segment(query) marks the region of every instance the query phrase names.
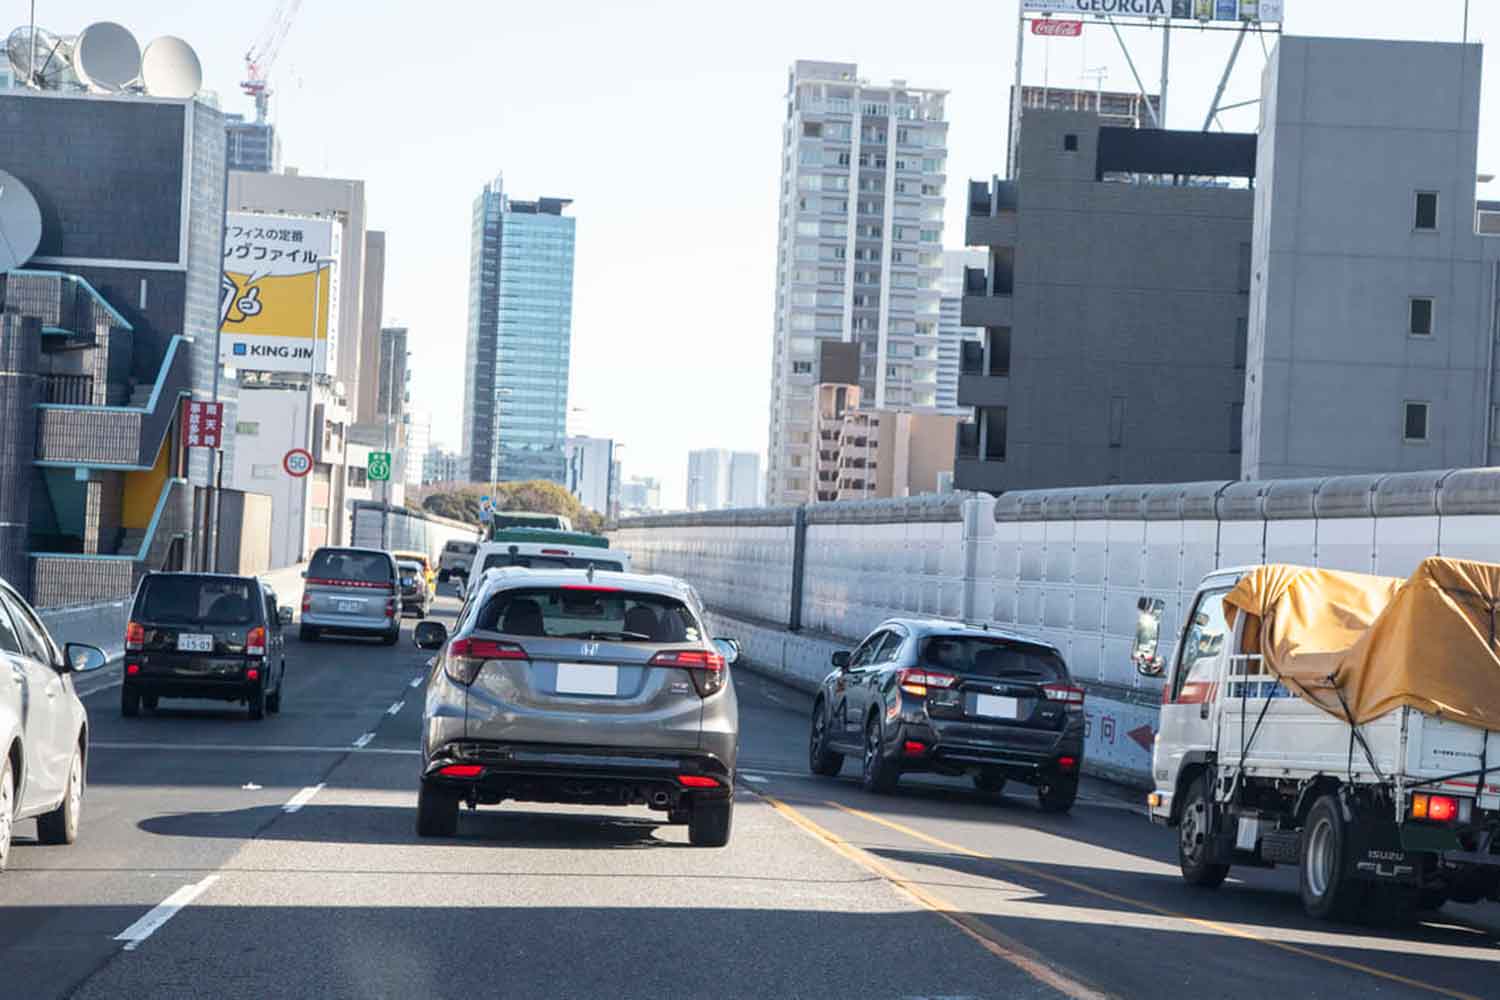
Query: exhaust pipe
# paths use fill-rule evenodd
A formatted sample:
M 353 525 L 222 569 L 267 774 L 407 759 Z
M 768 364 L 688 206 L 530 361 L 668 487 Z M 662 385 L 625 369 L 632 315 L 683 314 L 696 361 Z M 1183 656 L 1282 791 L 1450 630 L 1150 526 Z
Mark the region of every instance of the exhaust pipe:
M 668 793 L 661 791 L 657 791 L 652 794 L 651 801 L 653 805 L 660 807 L 665 807 L 669 805 L 670 797 Z

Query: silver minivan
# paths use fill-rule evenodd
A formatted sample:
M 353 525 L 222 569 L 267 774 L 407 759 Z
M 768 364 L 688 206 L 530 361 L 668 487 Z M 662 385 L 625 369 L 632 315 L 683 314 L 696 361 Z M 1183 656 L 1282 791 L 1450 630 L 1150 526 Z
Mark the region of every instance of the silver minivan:
M 326 633 L 380 637 L 385 644 L 392 645 L 399 639 L 401 621 L 398 566 L 390 552 L 364 548 L 322 547 L 317 550 L 303 575 L 305 581 L 299 634 L 302 641 L 315 641 Z
M 691 844 L 723 847 L 730 835 L 739 732 L 736 695 L 728 672 L 740 649 L 732 639 L 710 639 L 696 593 L 674 578 L 586 570 L 509 567 L 490 571 L 470 594 L 451 637 L 439 622 L 422 621 L 414 637 L 420 649 L 441 649 L 428 685 L 422 736 L 423 765 L 416 827 L 422 836 L 453 836 L 460 806 L 516 801 L 645 806 L 667 813 L 668 822 L 688 824 Z

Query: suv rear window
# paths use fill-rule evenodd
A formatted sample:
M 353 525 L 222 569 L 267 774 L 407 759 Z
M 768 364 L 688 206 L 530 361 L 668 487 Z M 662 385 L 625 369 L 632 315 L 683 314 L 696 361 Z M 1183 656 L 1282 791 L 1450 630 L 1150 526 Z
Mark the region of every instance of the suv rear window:
M 579 586 L 575 587 L 535 587 L 501 591 L 490 598 L 477 615 L 475 628 L 509 635 L 604 639 L 639 642 L 676 643 L 701 641 L 704 633 L 690 608 L 677 598 L 656 594 Z
M 391 563 L 385 554 L 350 550 L 319 550 L 311 561 L 307 574 L 309 579 L 371 583 L 388 583 L 391 578 Z
M 514 566 L 553 569 L 561 568 L 580 569 L 593 568 L 600 571 L 622 572 L 624 568 L 619 561 L 576 557 L 519 554 L 512 556 L 507 553 L 495 553 L 486 557 L 481 571 L 499 567 Z
M 1055 651 L 1038 645 L 1010 640 L 972 636 L 936 636 L 926 641 L 920 661 L 921 665 L 936 669 L 995 678 L 1035 683 L 1069 682 L 1066 664 Z
M 260 597 L 259 588 L 250 581 L 193 576 L 161 575 L 146 578 L 134 616 L 147 622 L 216 625 L 246 625 L 257 620 L 256 605 Z

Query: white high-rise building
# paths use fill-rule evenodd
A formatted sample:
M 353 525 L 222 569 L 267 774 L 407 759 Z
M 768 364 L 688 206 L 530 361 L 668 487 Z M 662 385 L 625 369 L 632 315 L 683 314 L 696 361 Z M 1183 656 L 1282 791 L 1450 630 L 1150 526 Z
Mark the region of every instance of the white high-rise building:
M 909 87 L 903 80 L 877 86 L 859 78 L 856 64 L 798 60 L 789 72 L 785 115 L 766 503 L 801 503 L 811 498 L 817 341 L 835 339 L 859 344 L 862 400 L 872 408 L 934 410 L 939 407 L 940 311 L 947 130 L 944 107 L 946 91 Z
M 725 449 L 703 449 L 689 452 L 687 495 L 688 510 L 716 510 L 732 507 L 751 507 L 759 505 L 760 456 L 752 452 L 735 452 Z
M 405 440 L 402 456 L 405 482 L 410 486 L 421 486 L 423 482 L 423 467 L 428 452 L 431 447 L 431 415 L 427 412 L 408 412 L 407 417 Z
M 983 272 L 987 265 L 987 254 L 983 249 L 944 250 L 941 283 L 941 299 L 939 329 L 939 353 L 937 407 L 941 412 L 969 414 L 970 409 L 958 406 L 957 389 L 961 365 L 962 342 L 966 340 L 980 340 L 984 334 L 982 327 L 965 327 L 961 325 L 961 310 L 965 281 L 965 267 Z
M 607 516 L 611 514 L 617 505 L 616 483 L 614 479 L 617 447 L 612 439 L 586 436 L 570 436 L 565 439 L 565 486 L 584 507 Z

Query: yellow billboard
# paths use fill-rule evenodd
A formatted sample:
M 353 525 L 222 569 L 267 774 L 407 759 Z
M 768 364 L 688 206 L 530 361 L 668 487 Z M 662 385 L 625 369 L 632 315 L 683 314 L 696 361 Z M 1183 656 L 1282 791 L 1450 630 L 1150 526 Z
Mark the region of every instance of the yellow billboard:
M 339 305 L 338 270 L 339 232 L 332 220 L 233 212 L 228 216 L 221 288 L 221 362 L 243 370 L 329 373 L 336 364 Z

